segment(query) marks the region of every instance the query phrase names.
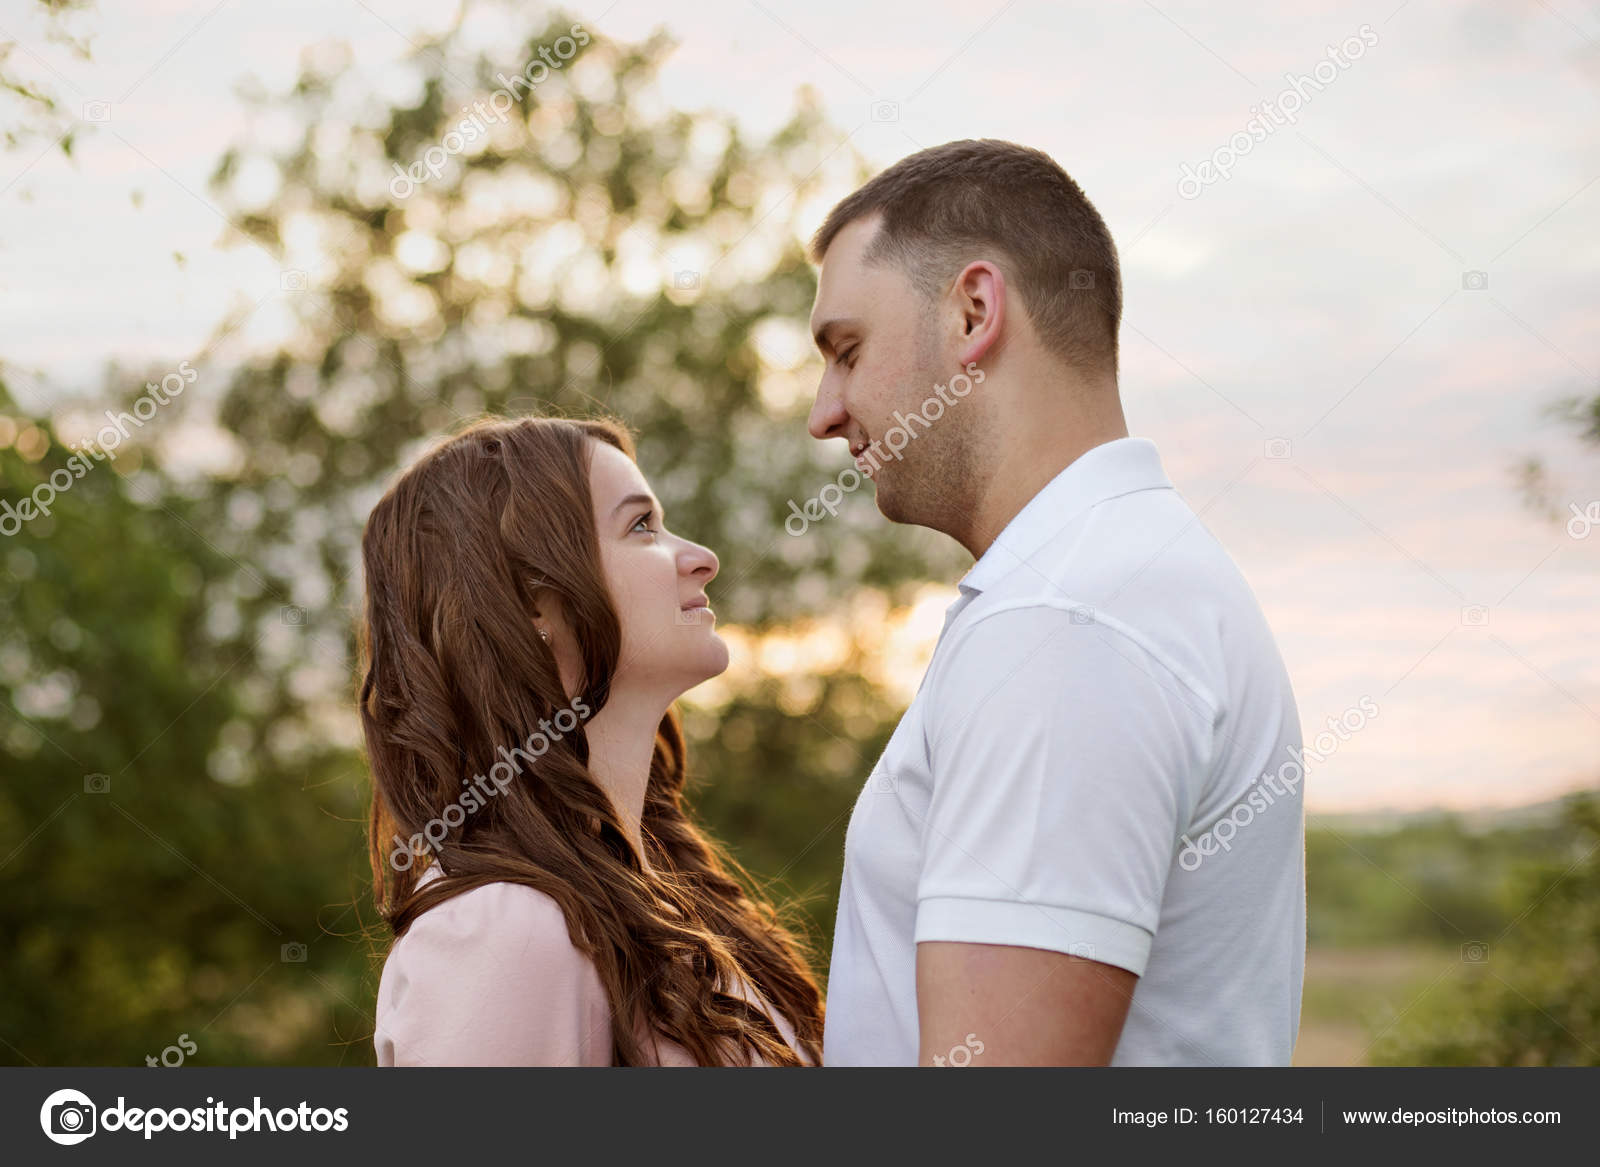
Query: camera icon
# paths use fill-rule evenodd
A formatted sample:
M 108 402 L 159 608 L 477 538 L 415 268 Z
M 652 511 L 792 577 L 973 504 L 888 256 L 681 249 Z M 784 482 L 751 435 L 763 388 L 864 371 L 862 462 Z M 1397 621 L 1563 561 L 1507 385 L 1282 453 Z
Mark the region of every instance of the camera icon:
M 1089 625 L 1094 623 L 1095 613 L 1092 607 L 1085 605 L 1075 605 L 1069 609 L 1070 617 L 1070 622 L 1075 625 Z
M 304 609 L 295 605 L 283 605 L 280 611 L 280 619 L 283 624 L 291 626 L 304 626 L 307 622 L 307 615 Z
M 1482 627 L 1487 625 L 1489 621 L 1489 611 L 1487 607 L 1482 605 L 1468 605 L 1461 608 L 1461 621 L 1463 626 L 1474 627 Z
M 897 784 L 893 775 L 888 769 L 878 768 L 872 775 L 870 781 L 870 787 L 873 792 L 878 793 L 892 794 L 896 792 Z
M 1264 456 L 1270 460 L 1286 460 L 1291 457 L 1292 447 L 1290 439 L 1278 437 L 1267 440 L 1264 445 Z
M 691 270 L 683 270 L 673 273 L 673 287 L 678 290 L 697 290 L 700 286 L 700 272 Z
M 292 942 L 281 945 L 281 961 L 287 963 L 304 963 L 307 958 L 307 948 L 305 944 L 298 942 Z
M 1462 273 L 1462 289 L 1467 290 L 1486 290 L 1489 286 L 1489 273 L 1479 270 L 1473 270 Z
M 300 269 L 288 269 L 280 273 L 280 289 L 287 292 L 297 293 L 306 291 L 308 284 L 307 273 Z
M 94 1134 L 95 1115 L 92 1107 L 84 1104 L 67 1102 L 59 1104 L 52 1109 L 51 1120 L 52 1132 L 60 1134 Z
M 878 101 L 871 104 L 870 115 L 872 121 L 882 123 L 891 123 L 900 121 L 900 107 L 897 102 L 887 101 Z
M 107 122 L 111 120 L 111 104 L 107 102 L 98 100 L 92 100 L 84 103 L 83 110 L 83 120 L 91 122 Z
M 1075 269 L 1070 272 L 1068 284 L 1070 290 L 1084 290 L 1093 289 L 1095 285 L 1095 274 L 1092 270 L 1084 269 Z
M 1473 941 L 1465 943 L 1461 946 L 1461 960 L 1465 963 L 1483 963 L 1487 961 L 1489 956 L 1489 945 L 1483 942 Z
M 46 1136 L 56 1144 L 71 1145 L 79 1143 L 96 1133 L 97 1125 L 95 1104 L 79 1090 L 61 1089 L 50 1094 L 45 1100 L 40 1111 L 41 1126 Z
M 109 794 L 111 780 L 109 775 L 102 773 L 93 773 L 85 776 L 84 783 L 84 792 L 90 794 Z

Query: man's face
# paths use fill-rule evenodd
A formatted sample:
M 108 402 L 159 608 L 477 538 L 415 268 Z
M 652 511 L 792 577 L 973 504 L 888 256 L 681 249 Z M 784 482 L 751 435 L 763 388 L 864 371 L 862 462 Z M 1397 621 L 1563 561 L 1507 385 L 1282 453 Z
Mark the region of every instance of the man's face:
M 856 468 L 874 481 L 879 510 L 889 519 L 943 528 L 939 513 L 965 462 L 961 455 L 961 419 L 946 414 L 926 427 L 919 421 L 907 427 L 898 419 L 923 410 L 929 399 L 936 401 L 935 388 L 959 368 L 944 352 L 941 302 L 926 300 L 894 262 L 864 263 L 862 258 L 879 228 L 880 217 L 875 215 L 852 221 L 834 237 L 823 259 L 810 328 L 826 363 L 807 428 L 816 439 L 843 438 L 856 458 Z

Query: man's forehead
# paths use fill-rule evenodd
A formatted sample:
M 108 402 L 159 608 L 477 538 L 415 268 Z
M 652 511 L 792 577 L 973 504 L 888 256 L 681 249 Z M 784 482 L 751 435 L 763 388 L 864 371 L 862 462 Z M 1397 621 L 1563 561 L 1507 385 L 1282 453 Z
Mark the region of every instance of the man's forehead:
M 878 233 L 882 218 L 881 213 L 874 213 L 851 221 L 839 230 L 831 241 L 821 263 L 821 281 L 826 282 L 830 272 L 836 276 L 840 273 L 860 269 L 863 257 Z
M 875 213 L 848 223 L 835 235 L 822 259 L 811 321 L 813 334 L 831 318 L 847 311 L 853 288 L 868 274 L 863 263 L 863 257 L 879 227 L 882 215 Z

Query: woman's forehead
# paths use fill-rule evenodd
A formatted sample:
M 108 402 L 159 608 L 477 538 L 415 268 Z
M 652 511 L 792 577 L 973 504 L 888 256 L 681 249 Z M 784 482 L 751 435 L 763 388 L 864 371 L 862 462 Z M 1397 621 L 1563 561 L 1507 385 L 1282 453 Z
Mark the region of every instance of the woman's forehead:
M 649 492 L 649 487 L 642 473 L 634 462 L 626 454 L 607 443 L 597 441 L 592 443 L 591 477 L 597 501 L 604 502 L 603 496 L 619 497 L 636 492 Z

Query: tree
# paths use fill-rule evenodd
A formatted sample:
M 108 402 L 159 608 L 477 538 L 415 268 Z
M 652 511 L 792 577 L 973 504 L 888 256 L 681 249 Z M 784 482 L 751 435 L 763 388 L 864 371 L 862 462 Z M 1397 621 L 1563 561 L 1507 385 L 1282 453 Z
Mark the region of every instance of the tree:
M 159 434 L 143 430 L 0 547 L 9 611 L 0 651 L 8 720 L 0 729 L 0 914 L 9 943 L 0 1035 L 16 1062 L 134 1064 L 189 1035 L 201 1063 L 368 1062 L 377 968 L 362 832 L 368 785 L 352 717 L 358 538 L 371 502 L 421 443 L 482 412 L 615 413 L 637 430 L 641 462 L 676 529 L 717 549 L 724 568 L 710 588 L 720 614 L 753 638 L 832 615 L 863 588 L 903 601 L 923 579 L 952 578 L 965 556 L 940 537 L 883 523 L 864 490 L 798 538 L 783 523 L 840 470 L 806 433 L 805 317 L 815 285 L 795 238 L 794 219 L 834 169 L 860 166 L 804 98 L 792 122 L 766 141 L 748 141 L 728 118 L 652 111 L 651 78 L 669 43 L 617 44 L 565 17 L 538 24 L 518 45 L 486 54 L 455 29 L 421 46 L 409 63 L 415 94 L 391 107 L 375 99 L 336 51 L 314 53 L 291 94 L 262 101 L 299 119 L 298 147 L 266 156 L 245 142 L 218 161 L 213 190 L 235 226 L 229 240 L 272 254 L 297 321 L 287 341 L 231 370 L 199 354 L 198 385 L 164 408 L 212 430 L 227 467 L 197 477 L 173 472 Z M 825 958 L 847 811 L 899 711 L 886 693 L 847 666 L 834 676 L 760 680 L 687 710 L 697 803 L 758 877 L 805 896 Z M 49 422 L 23 417 L 7 397 L 0 502 L 28 498 L 74 455 Z M 109 398 L 126 409 L 140 380 L 117 371 Z M 245 178 L 264 164 L 276 178 L 270 197 L 257 199 Z M 505 113 L 466 140 L 463 110 Z
M 965 554 L 937 535 L 884 523 L 864 490 L 848 497 L 840 513 L 795 538 L 784 523 L 840 471 L 803 429 L 810 394 L 800 357 L 815 278 L 796 241 L 795 216 L 833 170 L 858 180 L 862 169 L 804 95 L 792 121 L 766 142 L 749 142 L 728 117 L 650 111 L 652 74 L 671 46 L 660 35 L 642 45 L 619 45 L 559 14 L 515 48 L 489 55 L 466 49 L 454 29 L 413 53 L 414 100 L 375 109 L 336 56 L 312 65 L 287 102 L 305 132 L 295 150 L 269 159 L 279 185 L 268 207 L 247 202 L 237 180 L 254 156 L 246 146 L 222 158 L 213 183 L 246 240 L 293 264 L 284 242 L 296 233 L 328 241 L 326 268 L 287 274 L 292 286 L 304 279 L 294 343 L 238 372 L 219 411 L 242 453 L 238 470 L 217 485 L 219 513 L 241 507 L 254 517 L 248 526 L 207 532 L 232 555 L 297 565 L 272 583 L 308 611 L 309 628 L 329 639 L 346 636 L 359 593 L 355 557 L 360 521 L 390 475 L 427 439 L 480 412 L 615 413 L 638 431 L 640 460 L 676 529 L 718 550 L 724 569 L 712 588 L 720 615 L 757 633 L 830 612 L 858 588 L 880 589 L 899 602 L 927 578 L 953 578 Z M 787 868 L 830 923 L 845 811 L 898 713 L 873 687 L 839 677 L 823 684 L 803 723 L 780 729 L 771 693 L 747 694 L 726 716 L 761 726 L 738 751 L 719 740 L 721 716 L 694 718 L 691 763 L 715 828 L 765 875 Z M 786 798 L 783 781 L 826 784 L 819 798 Z M 795 867 L 776 840 L 817 844 Z M 307 512 L 326 518 L 308 535 Z

